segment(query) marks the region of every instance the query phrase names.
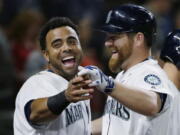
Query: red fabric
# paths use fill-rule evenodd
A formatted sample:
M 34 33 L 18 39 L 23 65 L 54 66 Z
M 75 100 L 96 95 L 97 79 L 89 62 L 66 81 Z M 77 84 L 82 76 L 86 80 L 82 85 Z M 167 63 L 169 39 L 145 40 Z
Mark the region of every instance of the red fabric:
M 98 61 L 94 58 L 89 57 L 85 56 L 84 56 L 82 61 L 81 66 L 85 66 L 92 65 L 98 66 L 99 65 Z
M 12 52 L 15 65 L 17 71 L 22 72 L 24 70 L 25 66 L 25 64 L 29 55 L 32 50 L 26 48 L 22 45 L 17 43 L 15 44 L 13 44 L 12 48 Z

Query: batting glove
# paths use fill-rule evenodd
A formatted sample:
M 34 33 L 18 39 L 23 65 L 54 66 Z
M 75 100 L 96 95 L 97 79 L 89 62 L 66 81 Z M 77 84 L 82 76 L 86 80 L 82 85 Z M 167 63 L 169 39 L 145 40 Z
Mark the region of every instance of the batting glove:
M 81 76 L 85 75 L 89 75 L 92 81 L 93 82 L 89 84 L 90 87 L 94 86 L 99 90 L 105 93 L 111 93 L 114 87 L 114 79 L 110 76 L 105 75 L 99 68 L 95 66 L 91 66 L 81 67 L 79 65 L 78 69 L 79 69 L 78 75 Z

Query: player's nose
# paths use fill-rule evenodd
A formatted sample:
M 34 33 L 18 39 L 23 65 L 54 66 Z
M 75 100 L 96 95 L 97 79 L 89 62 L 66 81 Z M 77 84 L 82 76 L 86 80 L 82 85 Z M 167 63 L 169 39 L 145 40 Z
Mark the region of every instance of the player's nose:
M 105 42 L 105 46 L 107 47 L 111 47 L 113 44 L 113 40 L 108 40 L 106 41 Z
M 66 43 L 64 43 L 62 47 L 62 49 L 64 52 L 68 52 L 68 51 L 72 50 L 72 47 Z

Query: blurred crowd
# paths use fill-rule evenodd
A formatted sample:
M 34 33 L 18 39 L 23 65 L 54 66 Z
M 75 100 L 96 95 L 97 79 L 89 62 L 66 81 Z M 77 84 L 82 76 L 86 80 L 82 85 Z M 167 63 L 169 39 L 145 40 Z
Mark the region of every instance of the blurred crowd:
M 84 58 L 82 64 L 83 66 L 88 65 L 95 65 L 101 68 L 106 74 L 113 75 L 108 69 L 106 64 L 109 57 L 108 52 L 103 45 L 104 39 L 104 35 L 96 30 L 102 23 L 107 10 L 110 8 L 127 2 L 139 4 L 144 6 L 153 12 L 156 17 L 157 23 L 157 36 L 152 51 L 153 56 L 159 58 L 159 52 L 162 47 L 165 38 L 169 32 L 176 28 L 180 28 L 180 0 L 123 0 L 119 1 L 115 0 L 12 0 L 0 0 L 0 60 L 1 62 L 0 71 L 0 134 L 3 135 L 7 134 L 9 135 L 13 134 L 12 124 L 12 120 L 15 102 L 15 97 L 21 86 L 28 77 L 46 68 L 46 63 L 40 51 L 38 43 L 38 34 L 41 27 L 48 19 L 57 16 L 65 16 L 69 17 L 79 26 L 81 43 L 84 53 Z M 91 103 L 94 118 L 101 115 L 104 101 L 106 97 L 97 92 L 96 91 L 95 96 Z

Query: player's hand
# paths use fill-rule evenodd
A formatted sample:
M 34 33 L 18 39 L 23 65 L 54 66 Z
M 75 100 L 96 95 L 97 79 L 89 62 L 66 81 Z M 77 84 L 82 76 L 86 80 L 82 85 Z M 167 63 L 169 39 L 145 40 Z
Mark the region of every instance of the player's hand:
M 94 89 L 88 86 L 92 81 L 88 79 L 84 79 L 84 78 L 80 76 L 77 76 L 74 78 L 69 82 L 67 90 L 65 91 L 65 95 L 68 101 L 72 102 L 76 102 L 84 100 L 90 99 L 92 98 L 92 94 L 94 90 Z
M 79 65 L 78 70 L 79 68 L 78 76 L 80 76 L 89 75 L 92 81 L 89 85 L 90 87 L 94 86 L 99 90 L 105 93 L 109 93 L 113 91 L 112 90 L 114 87 L 114 79 L 110 76 L 105 75 L 99 68 L 95 66 L 91 66 L 81 67 Z

